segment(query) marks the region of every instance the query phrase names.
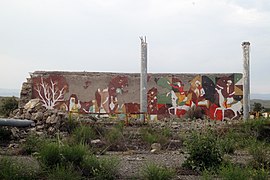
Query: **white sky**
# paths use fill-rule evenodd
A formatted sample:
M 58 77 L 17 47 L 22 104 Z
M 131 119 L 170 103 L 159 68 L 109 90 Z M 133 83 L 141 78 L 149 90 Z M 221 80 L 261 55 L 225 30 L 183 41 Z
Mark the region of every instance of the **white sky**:
M 40 70 L 89 71 L 140 72 L 140 41 L 139 36 L 147 35 L 148 49 L 148 72 L 194 73 L 237 72 L 242 72 L 242 51 L 241 42 L 246 41 L 251 41 L 251 93 L 270 93 L 270 0 L 264 0 L 138 0 L 0 0 L 0 88 L 15 88 L 19 90 L 31 71 Z

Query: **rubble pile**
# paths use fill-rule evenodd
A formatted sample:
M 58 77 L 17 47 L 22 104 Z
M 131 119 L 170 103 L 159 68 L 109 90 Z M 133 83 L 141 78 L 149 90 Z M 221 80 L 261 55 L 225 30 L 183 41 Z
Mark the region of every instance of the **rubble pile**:
M 21 128 L 17 127 L 11 127 L 12 136 L 16 139 L 20 139 L 21 142 L 28 134 L 32 133 L 42 136 L 40 135 L 49 136 L 54 136 L 56 132 L 62 131 L 65 132 L 66 130 L 66 123 L 69 117 L 68 118 L 68 113 L 54 109 L 47 109 L 44 107 L 39 99 L 32 99 L 22 108 L 15 110 L 11 116 L 12 118 L 17 119 L 25 119 L 34 121 L 34 123 L 32 123 L 30 127 L 25 127 Z

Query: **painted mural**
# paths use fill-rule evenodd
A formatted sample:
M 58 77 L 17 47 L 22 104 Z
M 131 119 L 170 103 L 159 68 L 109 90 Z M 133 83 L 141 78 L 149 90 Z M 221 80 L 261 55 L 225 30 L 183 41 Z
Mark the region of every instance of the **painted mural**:
M 147 98 L 149 119 L 154 120 L 162 119 L 168 117 L 185 117 L 188 112 L 196 109 L 201 111 L 204 116 L 200 118 L 209 118 L 214 120 L 237 119 L 241 117 L 242 109 L 243 88 L 242 81 L 242 74 L 230 74 L 226 75 L 220 74 L 193 75 L 175 74 L 177 75 L 148 74 L 148 89 Z M 53 74 L 45 76 L 38 76 L 32 77 L 33 83 L 33 91 L 32 98 L 39 98 L 47 109 L 51 109 L 58 108 L 72 113 L 85 114 L 92 114 L 96 116 L 123 118 L 127 114 L 135 114 L 140 112 L 139 95 L 139 86 L 138 75 L 134 74 L 121 74 L 105 75 L 101 77 L 97 76 L 87 76 L 83 78 L 77 77 L 79 79 L 73 81 L 74 77 L 61 74 Z

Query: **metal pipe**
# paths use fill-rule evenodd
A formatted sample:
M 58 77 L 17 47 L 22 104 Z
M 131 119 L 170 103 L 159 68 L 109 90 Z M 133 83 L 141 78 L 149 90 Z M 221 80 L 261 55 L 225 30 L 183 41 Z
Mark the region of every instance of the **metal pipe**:
M 21 127 L 25 127 L 29 126 L 33 123 L 35 122 L 31 120 L 21 119 L 7 119 L 1 118 L 0 121 L 0 126 L 8 126 Z

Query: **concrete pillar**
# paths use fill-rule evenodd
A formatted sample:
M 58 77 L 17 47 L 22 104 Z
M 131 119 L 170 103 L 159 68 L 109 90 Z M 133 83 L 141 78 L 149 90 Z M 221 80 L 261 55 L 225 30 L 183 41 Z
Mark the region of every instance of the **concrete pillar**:
M 243 53 L 243 81 L 244 79 L 243 84 L 243 118 L 244 120 L 248 120 L 249 119 L 250 105 L 250 67 L 249 63 L 250 59 L 250 42 L 244 42 L 242 43 Z
M 140 111 L 144 113 L 147 113 L 147 49 L 146 36 L 143 40 L 143 37 L 140 37 L 141 41 L 141 66 L 140 83 Z M 140 120 L 144 120 L 145 118 L 144 114 L 143 113 L 140 117 Z

